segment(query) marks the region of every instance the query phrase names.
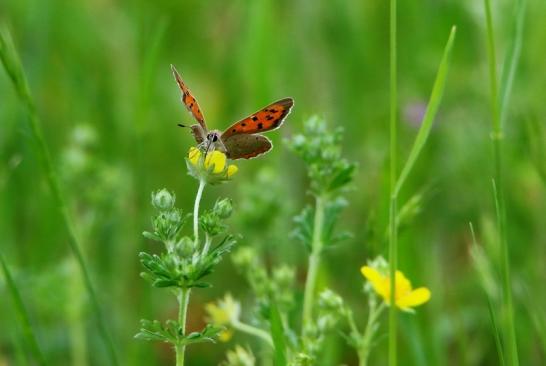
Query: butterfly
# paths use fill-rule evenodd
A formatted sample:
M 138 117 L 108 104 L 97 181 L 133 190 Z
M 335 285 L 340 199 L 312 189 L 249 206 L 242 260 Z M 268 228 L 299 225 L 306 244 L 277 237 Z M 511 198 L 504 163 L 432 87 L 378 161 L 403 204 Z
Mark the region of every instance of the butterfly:
M 222 132 L 218 130 L 208 130 L 203 114 L 199 106 L 197 101 L 185 84 L 177 71 L 172 64 L 171 68 L 176 81 L 182 93 L 181 100 L 188 110 L 198 123 L 189 126 L 194 137 L 198 145 L 204 148 L 208 152 L 211 147 L 224 152 L 229 159 L 234 160 L 243 158 L 250 159 L 265 153 L 272 149 L 272 145 L 271 140 L 259 133 L 270 131 L 279 128 L 289 113 L 294 103 L 292 98 L 285 98 L 270 104 L 264 108 L 235 123 Z M 178 125 L 182 127 L 187 127 L 180 124 Z

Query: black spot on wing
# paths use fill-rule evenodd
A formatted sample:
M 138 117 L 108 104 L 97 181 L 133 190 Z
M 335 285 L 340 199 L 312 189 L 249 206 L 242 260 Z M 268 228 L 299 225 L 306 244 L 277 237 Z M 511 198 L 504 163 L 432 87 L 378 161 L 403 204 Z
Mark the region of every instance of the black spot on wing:
M 263 128 L 263 124 L 262 123 L 258 123 L 258 129 L 262 129 Z

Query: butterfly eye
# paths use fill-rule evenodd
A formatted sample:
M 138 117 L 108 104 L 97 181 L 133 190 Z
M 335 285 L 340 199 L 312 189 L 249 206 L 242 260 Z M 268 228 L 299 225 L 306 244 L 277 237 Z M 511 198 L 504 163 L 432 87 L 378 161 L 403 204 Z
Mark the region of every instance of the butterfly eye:
M 213 135 L 212 140 L 214 142 L 216 142 L 218 140 L 218 136 L 217 135 Z

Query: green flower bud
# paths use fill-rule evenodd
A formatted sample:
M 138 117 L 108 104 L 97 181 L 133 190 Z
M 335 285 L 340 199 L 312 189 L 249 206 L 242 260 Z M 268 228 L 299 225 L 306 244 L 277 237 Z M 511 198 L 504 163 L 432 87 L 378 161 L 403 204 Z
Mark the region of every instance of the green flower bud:
M 180 211 L 176 209 L 171 210 L 162 212 L 158 215 L 154 217 L 153 223 L 154 229 L 154 233 L 160 238 L 165 241 L 168 240 L 173 240 L 179 231 L 183 224 L 184 219 Z
M 165 189 L 160 190 L 152 193 L 152 205 L 159 210 L 169 210 L 173 208 L 175 203 L 175 197 L 174 193 L 171 193 Z
M 191 257 L 194 251 L 194 242 L 190 237 L 186 236 L 183 236 L 175 245 L 175 253 L 182 258 L 186 258 Z
M 233 207 L 232 202 L 230 199 L 226 198 L 216 201 L 215 205 L 213 209 L 217 216 L 222 219 L 226 219 L 230 217 L 233 211 Z
M 215 236 L 219 234 L 225 230 L 226 226 L 222 224 L 220 220 L 217 215 L 213 212 L 207 212 L 200 217 L 199 220 L 200 225 L 203 230 L 204 231 L 211 236 Z

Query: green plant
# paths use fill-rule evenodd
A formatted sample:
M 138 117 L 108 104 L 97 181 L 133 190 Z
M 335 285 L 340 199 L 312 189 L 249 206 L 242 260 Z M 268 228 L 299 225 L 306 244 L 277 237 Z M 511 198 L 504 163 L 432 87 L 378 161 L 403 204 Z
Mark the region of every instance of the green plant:
M 227 227 L 224 222 L 232 213 L 232 205 L 229 199 L 218 200 L 212 209 L 204 212 L 199 218 L 199 206 L 206 184 L 218 184 L 226 181 L 237 171 L 234 165 L 227 165 L 225 155 L 215 150 L 207 155 L 193 147 L 186 159 L 189 173 L 199 181 L 199 185 L 194 204 L 193 219 L 193 238 L 183 234 L 182 230 L 188 216 L 175 206 L 175 195 L 164 189 L 153 193 L 151 201 L 158 213 L 152 219 L 152 232 L 145 231 L 143 235 L 147 238 L 164 244 L 165 252 L 159 254 L 139 253 L 140 260 L 145 269 L 141 276 L 157 288 L 168 288 L 177 299 L 179 308 L 177 320 L 167 320 L 164 324 L 157 320 L 141 320 L 141 329 L 135 338 L 150 341 L 160 341 L 172 344 L 176 352 L 176 366 L 184 365 L 186 346 L 197 343 L 214 342 L 224 327 L 208 324 L 200 331 L 186 332 L 187 312 L 191 290 L 195 288 L 206 288 L 212 285 L 205 280 L 222 258 L 236 244 L 233 235 L 225 234 Z M 200 240 L 199 235 L 200 229 L 205 233 L 204 240 Z M 214 247 L 213 240 L 219 236 L 223 236 Z

